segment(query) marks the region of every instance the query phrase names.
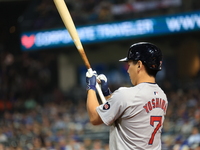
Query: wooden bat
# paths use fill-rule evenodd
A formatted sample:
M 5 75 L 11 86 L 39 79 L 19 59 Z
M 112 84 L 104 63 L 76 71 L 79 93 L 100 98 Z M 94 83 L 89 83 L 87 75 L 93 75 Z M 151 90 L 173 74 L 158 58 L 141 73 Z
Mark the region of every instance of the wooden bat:
M 92 74 L 93 71 L 91 67 L 87 57 L 86 55 L 83 47 L 78 34 L 75 26 L 71 16 L 67 7 L 64 1 L 65 0 L 54 0 L 54 2 L 59 13 L 63 22 L 69 33 L 74 43 L 82 58 L 89 73 Z M 104 96 L 98 83 L 96 84 L 96 88 L 103 104 L 104 102 L 105 104 L 106 100 Z

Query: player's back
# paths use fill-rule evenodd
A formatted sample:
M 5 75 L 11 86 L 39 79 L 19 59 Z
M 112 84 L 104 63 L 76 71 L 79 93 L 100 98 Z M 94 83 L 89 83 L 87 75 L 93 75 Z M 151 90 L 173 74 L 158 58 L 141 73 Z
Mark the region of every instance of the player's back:
M 161 131 L 164 119 L 164 116 L 166 112 L 168 102 L 166 96 L 162 90 L 157 84 L 146 83 L 142 83 L 134 87 L 128 88 L 122 88 L 118 90 L 120 98 L 123 102 L 124 110 L 120 118 L 116 120 L 111 129 L 113 133 L 111 133 L 110 138 L 113 139 L 113 147 L 114 147 L 120 150 L 122 149 L 125 150 L 161 150 L 161 140 L 160 142 Z M 112 150 L 112 145 L 111 148 Z

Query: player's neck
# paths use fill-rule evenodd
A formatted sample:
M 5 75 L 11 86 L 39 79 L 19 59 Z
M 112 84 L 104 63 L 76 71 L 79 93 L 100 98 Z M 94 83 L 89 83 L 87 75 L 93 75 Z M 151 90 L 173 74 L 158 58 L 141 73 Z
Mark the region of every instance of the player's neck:
M 155 78 L 151 76 L 141 76 L 138 80 L 137 84 L 146 82 L 147 83 L 155 83 Z

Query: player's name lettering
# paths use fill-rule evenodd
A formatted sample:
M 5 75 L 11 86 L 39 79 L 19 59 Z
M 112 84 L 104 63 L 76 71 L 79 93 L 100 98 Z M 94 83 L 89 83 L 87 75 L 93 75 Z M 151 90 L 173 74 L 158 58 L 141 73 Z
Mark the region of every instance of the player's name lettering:
M 166 114 L 167 104 L 165 100 L 160 98 L 155 98 L 157 99 L 152 99 L 152 100 L 147 102 L 143 107 L 146 111 L 148 113 L 152 110 L 156 108 L 161 108 Z

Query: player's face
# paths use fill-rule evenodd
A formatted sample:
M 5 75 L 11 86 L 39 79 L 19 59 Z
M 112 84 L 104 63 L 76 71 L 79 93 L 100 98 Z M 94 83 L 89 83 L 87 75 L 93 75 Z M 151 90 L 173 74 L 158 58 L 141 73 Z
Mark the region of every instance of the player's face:
M 138 66 L 137 63 L 132 61 L 128 61 L 128 70 L 127 71 L 129 75 L 131 82 L 133 85 L 136 85 L 137 77 L 137 72 L 138 68 L 137 70 Z

